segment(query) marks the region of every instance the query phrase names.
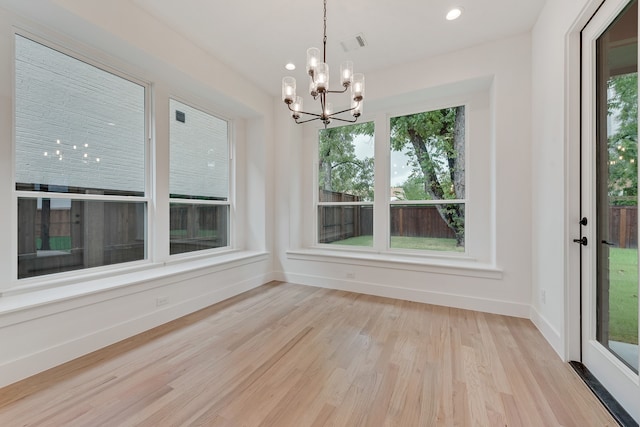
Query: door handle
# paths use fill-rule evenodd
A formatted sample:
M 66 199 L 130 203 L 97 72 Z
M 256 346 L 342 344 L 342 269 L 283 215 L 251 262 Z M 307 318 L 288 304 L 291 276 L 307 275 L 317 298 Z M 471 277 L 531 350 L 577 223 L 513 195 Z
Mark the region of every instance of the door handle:
M 580 239 L 573 239 L 573 242 L 581 244 L 583 246 L 587 246 L 588 242 L 588 240 L 586 236 L 584 236 Z
M 585 217 L 583 217 L 579 222 L 581 225 L 586 226 L 588 223 L 588 219 Z
M 603 240 L 600 242 L 609 246 L 615 246 L 615 244 L 607 241 L 605 240 Z

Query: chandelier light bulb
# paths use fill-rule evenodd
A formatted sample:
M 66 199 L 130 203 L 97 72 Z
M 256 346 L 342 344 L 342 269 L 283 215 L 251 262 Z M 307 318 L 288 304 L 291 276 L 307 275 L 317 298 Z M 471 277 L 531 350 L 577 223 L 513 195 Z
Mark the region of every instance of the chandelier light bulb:
M 310 95 L 314 97 L 314 99 L 318 96 L 318 92 L 316 83 L 314 80 L 310 80 L 310 86 L 309 91 Z
M 351 102 L 351 115 L 357 118 L 362 114 L 362 102 L 360 101 L 356 101 L 352 99 Z
M 327 102 L 325 105 L 325 107 L 324 114 L 327 116 L 331 115 L 333 111 L 333 108 L 332 103 Z
M 348 87 L 351 83 L 353 74 L 353 62 L 351 61 L 346 61 L 341 64 L 341 73 L 340 71 L 341 79 L 341 83 L 344 87 Z
M 284 77 L 282 81 L 282 97 L 283 101 L 287 104 L 291 104 L 294 100 L 296 96 L 296 83 L 295 78 L 291 77 Z
M 310 47 L 312 48 L 307 49 L 307 71 L 310 76 L 314 75 L 316 68 L 321 61 L 320 50 L 314 47 Z
M 291 107 L 292 111 L 292 116 L 295 120 L 296 119 L 300 118 L 300 112 L 302 111 L 303 107 L 303 98 L 300 96 L 295 97 L 295 101 Z
M 353 82 L 352 91 L 354 100 L 360 102 L 364 97 L 364 86 L 365 82 L 364 79 L 364 75 L 360 73 L 356 73 L 353 77 Z
M 328 90 L 329 84 L 329 65 L 323 62 L 317 65 L 315 78 L 317 90 L 320 94 Z

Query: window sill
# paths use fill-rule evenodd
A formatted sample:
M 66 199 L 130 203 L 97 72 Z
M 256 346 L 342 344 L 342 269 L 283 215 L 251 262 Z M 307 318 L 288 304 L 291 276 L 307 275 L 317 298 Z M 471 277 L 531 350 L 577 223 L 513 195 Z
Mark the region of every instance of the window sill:
M 494 265 L 478 262 L 470 258 L 464 257 L 431 258 L 407 255 L 403 254 L 372 252 L 340 251 L 312 248 L 311 249 L 291 250 L 286 252 L 288 259 L 296 260 L 345 264 L 401 270 L 453 275 L 501 280 L 503 276 L 503 270 Z
M 150 288 L 165 285 L 164 280 L 181 274 L 187 278 L 192 278 L 267 260 L 269 255 L 265 252 L 249 251 L 233 251 L 220 256 L 145 265 L 146 268 L 123 273 L 102 274 L 97 278 L 88 276 L 85 280 L 76 278 L 72 283 L 65 284 L 60 282 L 53 286 L 50 281 L 46 288 L 42 288 L 43 283 L 26 286 L 18 286 L 5 290 L 0 296 L 0 315 L 4 315 L 43 306 L 112 291 L 123 290 L 129 287 L 146 284 Z M 186 280 L 182 276 L 179 280 Z

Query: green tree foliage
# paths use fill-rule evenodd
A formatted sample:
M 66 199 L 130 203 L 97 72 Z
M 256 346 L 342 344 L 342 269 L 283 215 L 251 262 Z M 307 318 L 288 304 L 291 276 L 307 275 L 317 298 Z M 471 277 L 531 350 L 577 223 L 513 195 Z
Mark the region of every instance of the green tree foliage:
M 465 133 L 464 125 L 465 119 L 464 106 L 456 107 L 391 118 L 391 148 L 396 151 L 402 151 L 409 156 L 414 171 L 403 187 L 406 199 L 411 200 L 415 197 L 423 197 L 422 200 L 442 200 L 465 199 L 465 164 L 464 155 Z M 457 246 L 464 246 L 464 204 L 443 204 L 437 206 L 440 216 L 456 235 Z M 423 191 L 416 191 L 416 186 L 422 183 Z
M 614 134 L 609 137 L 608 145 L 609 159 L 609 186 L 608 190 L 611 204 L 618 205 L 637 205 L 638 169 L 637 161 L 638 147 L 637 139 L 638 135 L 637 123 L 638 111 L 638 86 L 637 73 L 614 76 L 608 82 L 609 91 L 608 112 L 617 126 Z
M 397 194 L 398 200 L 428 200 L 432 198 L 426 193 L 425 188 L 424 177 L 421 171 L 414 171 L 406 180 L 402 185 L 402 194 Z
M 411 176 L 403 186 L 404 200 L 452 200 L 465 198 L 465 161 L 464 156 L 465 134 L 465 110 L 463 106 L 398 117 L 391 119 L 391 146 L 393 150 L 405 152 L 410 158 L 410 164 L 413 168 Z M 354 140 L 358 136 L 373 135 L 373 123 L 364 123 L 321 130 L 319 136 L 319 189 L 337 193 L 354 195 L 364 202 L 373 200 L 373 158 L 358 159 L 355 154 Z M 440 216 L 455 234 L 457 246 L 464 246 L 464 204 L 444 203 L 436 206 Z
M 374 126 L 372 122 L 364 123 L 319 130 L 319 188 L 323 190 L 355 196 L 362 201 L 373 201 L 374 163 L 373 158 L 358 159 L 355 154 L 354 139 L 360 135 L 373 136 Z

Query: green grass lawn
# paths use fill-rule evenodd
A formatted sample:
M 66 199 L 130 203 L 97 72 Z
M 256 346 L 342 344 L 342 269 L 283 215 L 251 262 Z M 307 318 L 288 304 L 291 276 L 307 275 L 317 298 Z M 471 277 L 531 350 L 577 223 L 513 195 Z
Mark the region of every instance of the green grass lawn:
M 638 344 L 638 249 L 630 249 L 610 248 L 610 290 L 609 294 L 610 302 L 610 340 Z
M 71 250 L 71 236 L 52 236 L 49 238 L 50 250 L 54 250 L 69 251 Z M 41 251 L 42 248 L 42 241 L 40 237 L 36 237 L 36 248 Z
M 424 250 L 443 251 L 464 252 L 464 247 L 456 247 L 456 239 L 433 238 L 407 237 L 403 236 L 391 236 L 391 248 L 398 249 L 415 249 Z M 373 243 L 373 236 L 369 235 L 365 235 L 332 242 L 332 244 L 339 245 L 355 246 L 372 247 Z

